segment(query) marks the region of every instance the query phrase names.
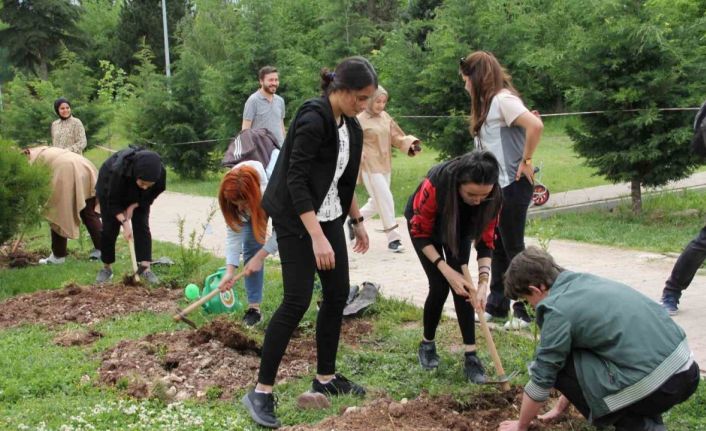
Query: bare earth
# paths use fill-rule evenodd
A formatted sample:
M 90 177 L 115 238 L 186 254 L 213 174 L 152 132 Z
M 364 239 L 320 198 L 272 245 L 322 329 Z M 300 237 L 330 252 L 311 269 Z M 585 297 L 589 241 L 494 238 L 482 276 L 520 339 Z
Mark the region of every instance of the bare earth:
M 561 266 L 575 271 L 588 272 L 623 282 L 655 300 L 659 300 L 661 291 L 675 261 L 675 257 L 660 254 L 553 239 L 549 245 L 549 250 Z M 407 300 L 420 307 L 426 298 L 427 286 L 426 278 L 411 245 L 404 220 L 399 219 L 404 246 L 408 249 L 402 254 L 393 254 L 386 250 L 385 235 L 375 230 L 382 228 L 378 219 L 365 222 L 371 241 L 371 249 L 364 255 L 350 254 L 351 283 L 360 283 L 366 280 L 381 283 L 383 295 Z M 201 197 L 170 192 L 166 192 L 154 202 L 150 221 L 154 239 L 178 243 L 178 232 L 176 220 L 180 216 L 185 217 L 185 232 L 203 231 L 210 208 L 217 204 L 215 198 Z M 706 364 L 706 312 L 706 296 L 701 289 L 706 283 L 706 276 L 699 274 L 682 296 L 679 313 L 674 319 L 686 330 L 691 348 L 694 352 L 697 362 Z M 224 252 L 225 224 L 218 210 L 215 216 L 205 228 L 203 246 L 221 257 Z M 447 312 L 453 315 L 453 305 L 450 299 L 446 305 Z M 475 263 L 472 257 L 470 264 L 473 275 Z M 537 243 L 530 238 L 528 244 Z

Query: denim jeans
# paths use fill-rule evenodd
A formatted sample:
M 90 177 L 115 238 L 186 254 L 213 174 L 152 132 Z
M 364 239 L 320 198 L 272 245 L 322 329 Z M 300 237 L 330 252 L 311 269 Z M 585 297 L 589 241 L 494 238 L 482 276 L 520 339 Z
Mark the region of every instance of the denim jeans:
M 495 317 L 505 317 L 509 310 L 510 301 L 505 296 L 504 289 L 503 276 L 508 268 L 511 261 L 516 255 L 525 249 L 524 235 L 528 209 L 533 191 L 533 185 L 523 176 L 519 181 L 515 181 L 502 189 L 503 197 L 503 203 L 499 223 L 496 228 L 493 254 L 491 268 L 491 278 L 490 293 L 486 306 L 486 311 Z M 524 303 L 517 301 L 513 307 L 516 316 L 528 320 L 528 317 Z
M 264 281 L 264 268 L 259 271 L 252 274 L 244 279 L 244 285 L 249 304 L 259 304 L 262 302 Z M 258 243 L 254 236 L 251 220 L 250 220 L 242 225 L 243 239 L 243 259 L 244 263 L 248 262 L 262 247 L 262 244 Z
M 679 299 L 682 293 L 691 283 L 697 271 L 706 259 L 706 226 L 704 226 L 699 233 L 686 247 L 683 252 L 679 257 L 664 288 L 664 294 L 674 296 Z

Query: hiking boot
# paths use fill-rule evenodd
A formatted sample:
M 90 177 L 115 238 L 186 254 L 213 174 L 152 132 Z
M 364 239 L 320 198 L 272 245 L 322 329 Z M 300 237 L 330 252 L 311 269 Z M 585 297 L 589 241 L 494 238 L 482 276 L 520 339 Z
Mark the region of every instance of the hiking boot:
M 312 391 L 335 396 L 349 394 L 359 396 L 364 396 L 366 393 L 365 389 L 361 386 L 349 380 L 340 374 L 336 373 L 331 381 L 325 384 L 321 383 L 315 377 L 312 383 Z
M 511 330 L 515 331 L 527 328 L 530 326 L 530 321 L 515 317 L 506 322 L 503 327 L 506 330 Z
M 39 259 L 38 263 L 43 265 L 52 264 L 63 264 L 65 261 L 65 257 L 59 257 L 61 258 L 55 257 L 52 252 L 47 258 L 45 258 Z
M 277 401 L 273 393 L 257 393 L 254 389 L 244 395 L 241 401 L 248 411 L 253 420 L 260 425 L 270 428 L 278 428 L 282 425 L 275 415 L 275 409 Z
M 101 250 L 97 249 L 94 248 L 89 254 L 89 260 L 94 261 L 100 260 L 101 258 Z
M 111 269 L 103 267 L 99 272 L 96 278 L 96 283 L 100 284 L 108 281 L 113 278 L 113 273 Z
M 158 277 L 152 272 L 150 268 L 142 267 L 140 271 L 138 271 L 138 275 L 151 284 L 158 284 L 160 281 Z
M 675 295 L 667 294 L 663 294 L 661 301 L 661 305 L 670 316 L 675 316 L 678 312 L 678 307 L 679 299 Z
M 262 320 L 260 311 L 254 308 L 249 308 L 244 315 L 242 319 L 246 326 L 254 326 Z
M 484 369 L 479 359 L 476 355 L 472 355 L 466 354 L 465 356 L 464 369 L 464 373 L 467 379 L 471 382 L 477 384 L 482 384 L 486 382 L 486 378 Z
M 388 250 L 395 253 L 400 253 L 404 251 L 405 247 L 402 245 L 400 240 L 394 240 L 388 244 Z
M 439 364 L 439 357 L 436 352 L 435 341 L 427 342 L 421 341 L 418 351 L 418 356 L 419 362 L 422 368 L 426 370 L 432 370 L 437 368 Z

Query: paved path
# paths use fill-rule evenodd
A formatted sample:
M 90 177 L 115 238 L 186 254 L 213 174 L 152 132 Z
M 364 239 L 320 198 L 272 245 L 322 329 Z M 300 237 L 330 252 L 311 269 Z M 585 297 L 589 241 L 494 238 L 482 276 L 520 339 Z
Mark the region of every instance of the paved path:
M 649 297 L 657 300 L 676 258 L 660 254 L 560 240 L 552 240 L 548 248 L 560 265 L 572 270 L 589 272 L 620 281 L 637 289 Z M 375 230 L 382 228 L 378 220 L 365 221 L 371 240 L 371 248 L 366 255 L 350 254 L 351 282 L 358 283 L 367 280 L 381 283 L 383 295 L 407 300 L 416 305 L 423 305 L 427 290 L 426 278 L 411 245 L 404 223 L 400 220 L 403 242 L 409 250 L 400 254 L 394 254 L 387 251 L 384 235 Z M 206 225 L 203 243 L 204 247 L 218 255 L 224 255 L 225 224 L 219 210 L 208 225 L 206 220 L 211 209 L 217 207 L 216 199 L 166 192 L 156 200 L 152 210 L 151 223 L 153 238 L 178 244 L 178 229 L 176 221 L 180 216 L 185 218 L 185 232 L 203 232 Z M 702 364 L 706 364 L 706 298 L 706 276 L 699 274 L 683 295 L 679 314 L 674 318 L 685 330 L 697 359 Z M 625 186 L 600 186 L 601 194 L 594 194 L 589 190 L 567 192 L 563 198 L 566 206 L 588 200 L 592 195 L 604 199 L 625 194 Z M 687 186 L 692 187 L 706 184 L 706 174 L 697 174 L 696 179 L 692 178 Z M 446 305 L 446 311 L 453 315 L 453 305 L 450 298 Z M 527 244 L 536 243 L 530 237 Z M 472 273 L 475 274 L 474 263 L 472 259 Z

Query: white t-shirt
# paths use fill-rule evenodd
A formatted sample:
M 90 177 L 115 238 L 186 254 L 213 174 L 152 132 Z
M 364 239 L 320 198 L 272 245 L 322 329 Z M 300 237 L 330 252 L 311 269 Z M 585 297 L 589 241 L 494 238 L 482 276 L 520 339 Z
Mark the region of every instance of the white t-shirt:
M 500 165 L 500 176 L 499 180 L 501 187 L 505 187 L 513 182 L 519 166 L 521 162 L 525 144 L 525 128 L 511 125 L 517 118 L 528 110 L 520 98 L 504 88 L 493 97 L 486 120 L 475 139 L 476 148 L 488 150 L 494 154 Z
M 326 195 L 323 202 L 316 215 L 319 222 L 331 221 L 341 216 L 343 212 L 338 191 L 337 184 L 348 164 L 350 156 L 350 150 L 349 133 L 345 122 L 338 127 L 339 143 L 339 148 L 337 162 L 333 180 Z

